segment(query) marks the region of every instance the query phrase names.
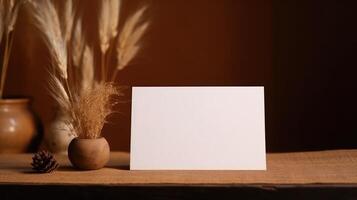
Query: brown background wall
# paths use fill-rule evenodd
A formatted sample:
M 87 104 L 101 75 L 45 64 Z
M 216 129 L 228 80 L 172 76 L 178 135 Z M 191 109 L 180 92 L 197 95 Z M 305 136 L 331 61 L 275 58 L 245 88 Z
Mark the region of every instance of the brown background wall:
M 341 45 L 336 40 L 348 41 L 356 45 L 356 39 L 352 35 L 348 37 L 336 31 L 338 25 L 345 27 L 345 22 L 339 23 L 337 19 L 338 6 L 343 6 L 333 1 L 321 1 L 235 0 L 196 0 L 192 1 L 172 0 L 128 1 L 123 4 L 124 15 L 132 12 L 141 5 L 148 3 L 150 8 L 146 15 L 153 23 L 144 39 L 144 48 L 135 61 L 119 74 L 118 82 L 123 85 L 136 86 L 246 85 L 264 85 L 266 89 L 266 135 L 268 151 L 283 151 L 357 147 L 355 140 L 356 129 L 353 124 L 355 110 L 351 90 L 356 91 L 355 77 L 349 73 L 351 65 L 356 64 L 351 59 L 341 61 L 340 48 L 351 51 L 354 45 Z M 30 96 L 33 101 L 33 108 L 46 127 L 52 119 L 54 114 L 54 105 L 46 91 L 46 77 L 45 68 L 48 64 L 48 55 L 33 27 L 28 24 L 26 14 L 19 19 L 5 94 L 9 96 Z M 123 103 L 118 107 L 123 113 L 111 117 L 111 123 L 105 126 L 104 134 L 114 150 L 129 150 L 130 138 L 130 100 L 131 92 L 128 88 Z M 96 29 L 97 1 L 83 1 L 80 8 L 84 13 L 85 21 L 88 25 L 88 35 L 95 42 L 97 33 Z

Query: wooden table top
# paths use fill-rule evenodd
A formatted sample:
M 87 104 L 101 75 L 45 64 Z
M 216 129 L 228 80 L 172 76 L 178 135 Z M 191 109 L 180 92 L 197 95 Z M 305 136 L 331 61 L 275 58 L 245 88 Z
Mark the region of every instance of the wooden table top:
M 121 152 L 112 152 L 110 161 L 105 169 L 90 171 L 79 171 L 71 167 L 66 155 L 55 155 L 61 166 L 57 171 L 47 174 L 38 174 L 33 172 L 30 165 L 32 154 L 8 154 L 0 155 L 0 185 L 8 184 L 15 185 L 97 185 L 112 186 L 116 185 L 123 186 L 209 186 L 261 185 L 346 185 L 357 186 L 357 150 L 336 150 L 332 151 L 305 152 L 291 153 L 273 153 L 267 154 L 267 171 L 129 171 L 129 154 Z

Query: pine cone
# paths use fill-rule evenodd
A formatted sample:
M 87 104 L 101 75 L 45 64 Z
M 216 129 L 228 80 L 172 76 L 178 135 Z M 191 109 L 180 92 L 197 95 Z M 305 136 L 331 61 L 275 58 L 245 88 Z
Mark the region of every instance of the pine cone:
M 57 169 L 59 166 L 58 162 L 56 161 L 54 157 L 50 152 L 46 151 L 39 151 L 33 156 L 31 165 L 32 165 L 34 170 L 41 173 L 49 173 Z

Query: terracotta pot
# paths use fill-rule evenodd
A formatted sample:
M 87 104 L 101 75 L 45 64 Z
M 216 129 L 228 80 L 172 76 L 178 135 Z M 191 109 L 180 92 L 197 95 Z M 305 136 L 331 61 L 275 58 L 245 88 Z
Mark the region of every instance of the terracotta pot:
M 29 105 L 29 99 L 0 99 L 0 153 L 21 153 L 26 152 L 30 145 L 37 132 L 35 122 L 34 115 L 30 112 Z
M 73 166 L 83 170 L 91 170 L 103 168 L 107 163 L 109 161 L 110 151 L 109 145 L 105 138 L 101 137 L 96 139 L 84 139 L 74 138 L 69 145 L 68 152 L 68 156 Z

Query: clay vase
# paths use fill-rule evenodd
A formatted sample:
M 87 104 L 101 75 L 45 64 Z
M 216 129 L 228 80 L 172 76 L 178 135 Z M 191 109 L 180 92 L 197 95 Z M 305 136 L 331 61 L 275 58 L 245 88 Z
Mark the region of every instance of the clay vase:
M 110 149 L 107 140 L 103 137 L 95 139 L 86 139 L 74 138 L 69 145 L 68 150 L 68 156 L 73 166 L 79 169 L 84 170 L 93 170 L 102 168 L 106 165 L 109 160 L 110 154 Z
M 69 144 L 75 136 L 71 131 L 69 127 L 67 126 L 65 122 L 65 121 L 69 118 L 65 115 L 58 113 L 57 113 L 55 118 L 49 126 L 46 132 L 45 133 L 45 139 L 44 137 L 46 147 L 53 153 L 62 154 L 67 154 L 67 152 Z
M 22 153 L 26 152 L 30 145 L 37 132 L 36 129 L 35 119 L 29 108 L 29 99 L 0 99 L 0 153 Z

